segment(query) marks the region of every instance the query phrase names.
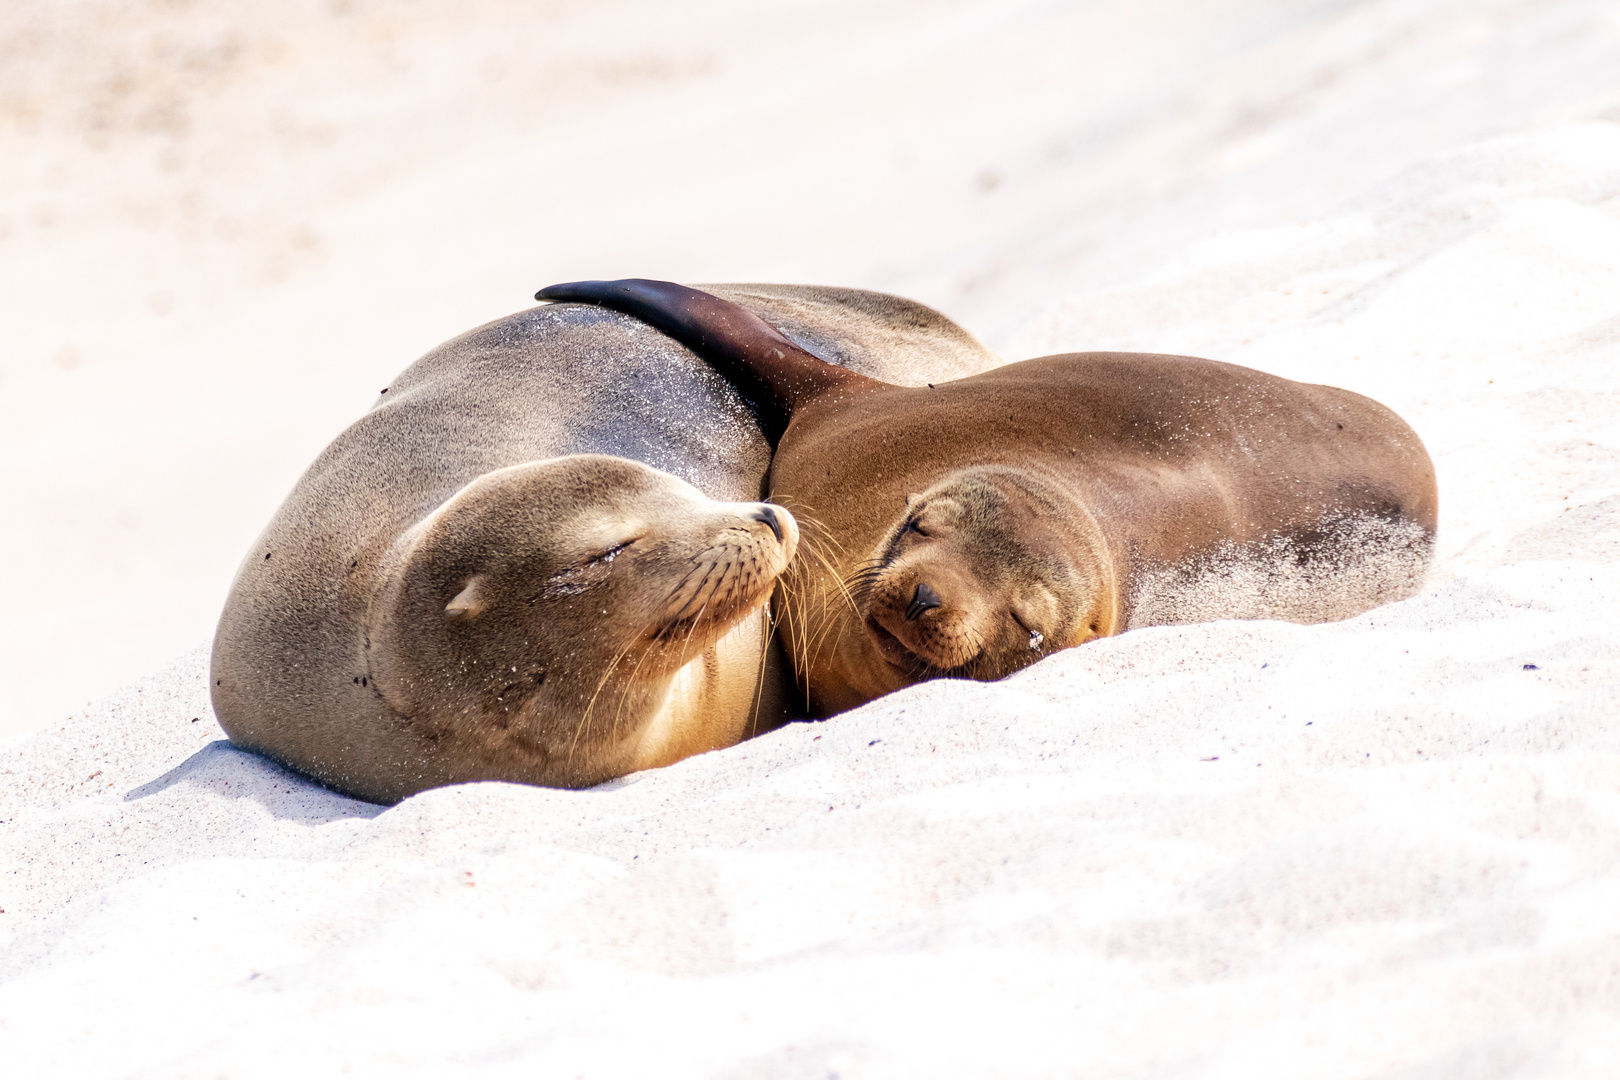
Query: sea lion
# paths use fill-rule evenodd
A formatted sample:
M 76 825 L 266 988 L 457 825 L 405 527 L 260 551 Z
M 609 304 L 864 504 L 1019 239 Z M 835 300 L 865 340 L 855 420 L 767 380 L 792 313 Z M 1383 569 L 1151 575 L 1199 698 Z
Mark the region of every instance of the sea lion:
M 1359 395 L 1204 359 L 1152 354 L 1080 353 L 1037 358 L 921 388 L 901 387 L 823 363 L 786 340 L 756 315 L 710 295 L 664 281 L 575 282 L 542 290 L 541 297 L 596 303 L 643 319 L 689 345 L 778 418 L 768 426 L 783 429 L 771 468 L 769 496 L 819 520 L 830 542 L 819 561 L 802 556 L 778 588 L 786 643 L 814 712 L 832 713 L 933 676 L 998 679 L 1052 652 L 1134 627 L 1225 618 L 1272 618 L 1311 622 L 1341 619 L 1415 592 L 1431 558 L 1438 509 L 1434 469 L 1418 435 L 1388 408 Z
M 760 503 L 770 447 L 738 393 L 685 347 L 630 317 L 586 305 L 543 306 L 490 323 L 437 348 L 408 368 L 310 467 L 244 560 L 223 610 L 213 646 L 211 684 L 215 713 L 232 740 L 359 799 L 390 803 L 429 787 L 484 778 L 576 788 L 732 743 L 786 719 L 792 695 L 767 636 L 766 602 L 798 539 L 792 512 Z M 791 286 L 719 286 L 714 291 L 769 315 L 820 356 L 898 381 L 948 377 L 992 366 L 999 360 L 944 317 L 909 301 L 862 291 Z

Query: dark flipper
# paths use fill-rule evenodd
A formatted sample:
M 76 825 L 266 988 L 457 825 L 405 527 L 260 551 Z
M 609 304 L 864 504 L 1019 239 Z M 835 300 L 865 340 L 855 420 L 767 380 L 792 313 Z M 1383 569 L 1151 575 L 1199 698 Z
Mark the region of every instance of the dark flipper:
M 769 442 L 775 446 L 796 408 L 833 387 L 877 386 L 882 384 L 817 358 L 796 345 L 751 311 L 707 293 L 668 282 L 644 279 L 625 279 L 614 281 L 583 281 L 549 286 L 536 293 L 536 300 L 593 304 L 626 314 L 653 326 L 694 351 L 736 387 L 754 411 Z

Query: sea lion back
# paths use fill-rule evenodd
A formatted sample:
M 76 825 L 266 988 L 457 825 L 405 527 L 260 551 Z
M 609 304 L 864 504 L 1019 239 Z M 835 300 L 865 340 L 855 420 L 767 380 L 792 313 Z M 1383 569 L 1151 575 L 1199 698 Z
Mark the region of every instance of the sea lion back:
M 823 286 L 746 284 L 697 287 L 756 313 L 806 352 L 859 374 L 903 386 L 918 386 L 966 377 L 1001 365 L 1003 360 L 951 319 L 921 303 L 889 294 L 857 289 Z

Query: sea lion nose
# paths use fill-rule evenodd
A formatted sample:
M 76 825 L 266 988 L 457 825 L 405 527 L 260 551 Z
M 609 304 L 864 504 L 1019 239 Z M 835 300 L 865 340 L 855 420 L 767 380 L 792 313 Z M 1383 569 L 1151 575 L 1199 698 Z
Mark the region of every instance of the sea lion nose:
M 905 612 L 905 616 L 908 621 L 913 621 L 926 611 L 941 606 L 942 600 L 936 591 L 925 583 L 919 583 L 916 587 L 913 597 Z
M 752 519 L 766 524 L 770 527 L 779 543 L 784 540 L 784 531 L 780 520 L 774 508 L 767 505 L 763 505 L 752 515 Z

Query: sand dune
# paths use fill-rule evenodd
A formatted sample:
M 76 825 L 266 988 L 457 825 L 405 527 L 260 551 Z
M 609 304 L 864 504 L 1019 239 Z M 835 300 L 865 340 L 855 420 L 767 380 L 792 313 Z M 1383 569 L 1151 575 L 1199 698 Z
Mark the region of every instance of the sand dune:
M 1441 475 L 1442 527 L 1437 567 L 1421 595 L 1340 624 L 1220 623 L 1138 631 L 1048 658 L 1004 683 L 918 687 L 821 722 L 580 793 L 477 784 L 426 793 L 388 810 L 340 798 L 232 749 L 206 704 L 205 647 L 0 750 L 0 1044 L 9 1074 L 54 1076 L 1612 1077 L 1620 1060 L 1620 23 L 1606 4 L 890 5 L 748 16 L 714 5 L 685 20 L 632 4 L 549 15 L 557 30 L 514 30 L 514 48 L 554 48 L 558 70 L 581 71 L 582 116 L 532 116 L 521 108 L 456 129 L 457 112 L 485 100 L 458 82 L 505 39 L 487 28 L 510 8 L 399 18 L 402 71 L 445 52 L 442 81 L 361 77 L 328 57 L 284 62 L 355 80 L 318 101 L 383 110 L 403 129 L 442 110 L 424 140 L 455 149 L 434 160 L 379 144 L 311 152 L 286 185 L 252 156 L 267 136 L 245 129 L 241 177 L 206 195 L 272 204 L 285 191 L 320 227 L 281 283 L 222 286 L 189 307 L 235 255 L 200 255 L 176 241 L 173 313 L 80 315 L 52 283 L 87 255 L 139 247 L 143 226 L 87 222 L 60 252 L 32 232 L 0 246 L 8 284 L 40 255 L 20 368 L 0 370 L 8 428 L 5 482 L 19 501 L 100 490 L 49 454 L 93 418 L 144 508 L 176 507 L 177 522 L 130 542 L 158 583 L 121 591 L 87 633 L 86 657 L 125 647 L 145 587 L 178 596 L 161 632 L 198 640 L 232 565 L 301 465 L 413 354 L 555 278 L 641 272 L 684 279 L 831 279 L 914 294 L 962 317 L 1010 358 L 1072 348 L 1138 348 L 1213 356 L 1378 397 L 1424 436 Z M 667 65 L 566 67 L 617 16 Z M 7 565 L 107 558 L 100 539 L 58 555 L 7 538 Z M 217 90 L 219 110 L 280 86 L 275 66 Z M 648 144 L 669 152 L 657 197 L 633 165 Z M 49 359 L 69 330 L 89 344 L 71 371 Z M 58 615 L 12 620 L 9 653 Z M 557 178 L 558 146 L 603 172 Z M 241 472 L 241 492 L 211 496 L 210 483 Z M 196 462 L 142 489 L 140 474 Z

